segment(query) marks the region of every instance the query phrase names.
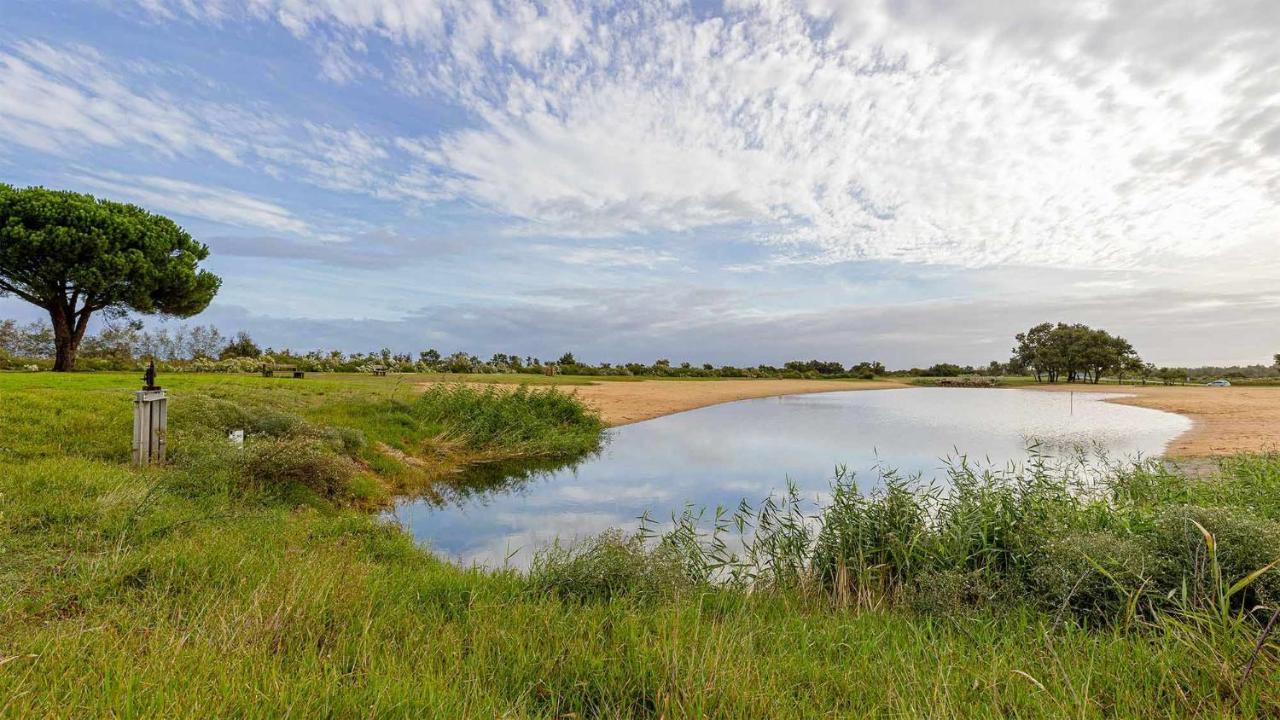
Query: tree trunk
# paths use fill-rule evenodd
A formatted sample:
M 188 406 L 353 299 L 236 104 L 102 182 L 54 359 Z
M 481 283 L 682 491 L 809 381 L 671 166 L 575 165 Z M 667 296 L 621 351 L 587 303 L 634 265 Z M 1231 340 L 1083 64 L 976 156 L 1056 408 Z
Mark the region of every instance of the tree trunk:
M 55 338 L 55 359 L 53 371 L 64 372 L 74 370 L 79 346 L 87 328 L 90 312 L 88 308 L 77 313 L 62 306 L 57 305 L 49 310 Z

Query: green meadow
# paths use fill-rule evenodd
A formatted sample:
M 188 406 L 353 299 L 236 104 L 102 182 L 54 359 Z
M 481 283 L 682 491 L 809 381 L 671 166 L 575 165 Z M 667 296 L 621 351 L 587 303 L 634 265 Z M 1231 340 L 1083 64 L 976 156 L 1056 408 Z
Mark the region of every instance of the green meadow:
M 637 717 L 1274 717 L 1280 713 L 1280 650 L 1272 624 L 1280 589 L 1280 456 L 1242 455 L 1185 469 L 1155 463 L 1115 467 L 1106 479 L 1086 485 L 1044 467 L 1007 477 L 956 468 L 948 494 L 890 478 L 884 491 L 865 496 L 837 477 L 829 506 L 809 517 L 785 498 L 736 518 L 687 518 L 671 527 L 624 528 L 581 544 L 545 550 L 527 572 L 462 568 L 440 560 L 379 514 L 397 495 L 434 492 L 489 464 L 568 462 L 598 448 L 604 425 L 587 407 L 554 388 L 441 384 L 425 390 L 395 376 L 316 375 L 300 381 L 235 375 L 178 374 L 160 378 L 170 393 L 170 463 L 141 471 L 128 465 L 135 374 L 0 373 L 0 717 Z M 518 380 L 557 385 L 583 379 L 521 375 Z M 247 430 L 243 449 L 226 440 L 232 429 Z

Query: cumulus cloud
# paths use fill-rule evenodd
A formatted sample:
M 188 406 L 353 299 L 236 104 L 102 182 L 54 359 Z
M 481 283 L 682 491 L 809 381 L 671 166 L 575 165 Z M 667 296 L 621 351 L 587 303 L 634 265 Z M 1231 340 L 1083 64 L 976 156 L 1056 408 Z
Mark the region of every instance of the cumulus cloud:
M 496 0 L 407 3 L 396 0 L 256 0 L 199 6 L 150 0 L 150 5 L 223 23 L 227 17 L 275 22 L 323 50 L 338 36 L 359 53 L 384 53 L 401 91 L 446 99 L 472 113 L 475 124 L 421 138 L 414 166 L 384 192 L 422 199 L 460 197 L 507 216 L 513 232 L 585 237 L 742 225 L 752 238 L 776 246 L 779 261 L 804 262 L 875 258 L 982 265 L 1002 263 L 1090 266 L 1133 264 L 1166 254 L 1202 258 L 1269 235 L 1280 221 L 1280 45 L 1280 15 L 1267 0 L 1141 2 L 1133 0 L 944 3 L 933 1 L 733 0 L 711 15 L 684 3 Z

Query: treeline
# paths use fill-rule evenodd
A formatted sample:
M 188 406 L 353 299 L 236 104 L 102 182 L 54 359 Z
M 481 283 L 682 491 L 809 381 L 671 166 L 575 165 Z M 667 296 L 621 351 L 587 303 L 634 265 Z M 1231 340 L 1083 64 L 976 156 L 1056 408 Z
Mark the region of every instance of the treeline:
M 347 353 L 337 350 L 298 351 L 290 348 L 261 347 L 245 331 L 226 336 L 213 325 L 180 326 L 149 331 L 138 321 L 112 323 L 81 343 L 77 367 L 87 370 L 134 370 L 153 357 L 162 371 L 253 372 L 266 363 L 291 364 L 306 372 L 369 372 L 381 367 L 393 372 L 444 373 L 508 373 L 610 376 L 770 378 L 873 378 L 889 372 L 881 362 L 861 362 L 846 366 L 837 361 L 791 361 L 780 367 L 763 364 L 751 367 L 673 362 L 663 357 L 650 363 L 584 363 L 568 352 L 553 360 L 513 353 L 496 353 L 486 359 L 462 351 L 446 355 L 434 349 L 411 353 L 396 353 L 387 348 L 365 353 Z M 23 324 L 3 319 L 0 323 L 0 368 L 49 367 L 55 352 L 54 334 L 49 324 L 39 321 Z
M 551 360 L 513 353 L 496 353 L 486 359 L 462 351 L 446 355 L 432 348 L 414 354 L 392 352 L 388 347 L 366 353 L 331 350 L 296 351 L 290 348 L 262 347 L 245 331 L 226 336 L 213 325 L 186 325 L 148 330 L 137 320 L 110 323 L 97 334 L 85 338 L 80 349 L 79 368 L 89 370 L 134 370 L 153 357 L 163 371 L 254 372 L 265 363 L 292 364 L 307 372 L 369 372 L 382 367 L 391 372 L 444 373 L 511 373 L 603 376 L 767 378 L 846 378 L 869 379 L 882 376 L 933 378 L 976 376 L 993 378 L 1030 375 L 1043 382 L 1098 382 L 1102 377 L 1169 384 L 1223 378 L 1264 384 L 1280 378 L 1280 355 L 1272 366 L 1177 368 L 1144 363 L 1127 340 L 1084 325 L 1042 323 L 1017 336 L 1012 358 L 1006 362 L 992 361 L 984 366 L 938 363 L 928 367 L 890 370 L 877 360 L 845 364 L 832 360 L 793 360 L 778 366 L 763 364 L 747 367 L 679 362 L 661 358 L 649 363 L 585 363 L 569 352 Z M 47 322 L 22 323 L 0 319 L 0 369 L 48 369 L 55 353 L 54 333 Z

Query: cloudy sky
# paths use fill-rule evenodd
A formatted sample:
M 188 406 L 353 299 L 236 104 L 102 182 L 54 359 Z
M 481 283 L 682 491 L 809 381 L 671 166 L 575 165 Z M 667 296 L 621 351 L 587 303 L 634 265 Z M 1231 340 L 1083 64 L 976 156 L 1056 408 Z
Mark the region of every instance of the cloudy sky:
M 848 362 L 877 358 L 892 366 L 1006 358 L 1013 333 L 1040 320 L 1083 321 L 1128 335 L 1147 359 L 1170 364 L 1263 362 L 1280 349 L 1280 14 L 1274 0 L 865 0 L 137 0 L 0 0 L 0 181 L 82 190 L 170 214 L 210 247 L 225 288 L 200 320 L 297 348 L 496 351 L 547 356 L 569 350 L 595 362 L 658 358 L 751 364 L 814 356 Z M 0 316 L 34 317 L 33 310 L 0 298 Z

